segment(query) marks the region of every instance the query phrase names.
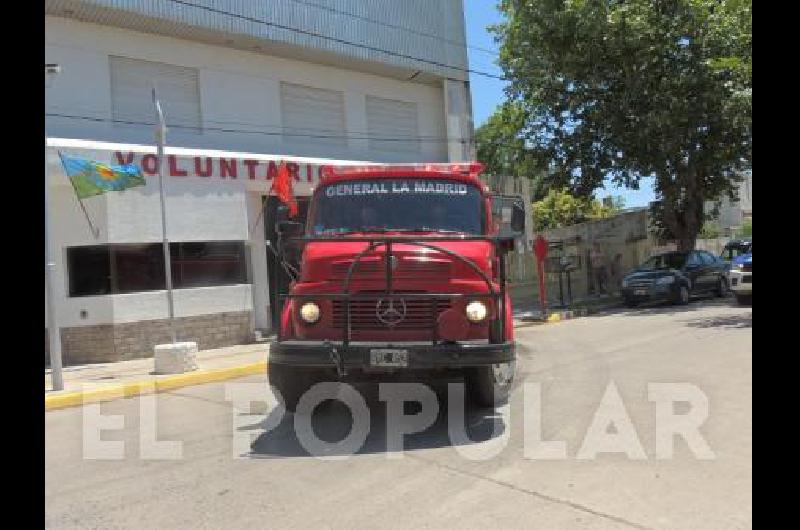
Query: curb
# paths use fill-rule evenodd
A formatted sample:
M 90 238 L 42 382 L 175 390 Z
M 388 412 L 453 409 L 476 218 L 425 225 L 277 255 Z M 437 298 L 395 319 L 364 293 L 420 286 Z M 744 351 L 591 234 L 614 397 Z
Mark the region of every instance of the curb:
M 532 325 L 536 325 L 557 323 L 565 320 L 569 320 L 587 316 L 589 313 L 588 309 L 582 309 L 552 312 L 545 318 L 534 318 L 530 317 L 518 319 L 514 327 L 526 327 Z
M 81 391 L 74 391 L 53 395 L 45 396 L 45 411 L 67 408 L 92 403 L 108 401 L 148 394 L 157 393 L 188 386 L 201 384 L 263 373 L 267 372 L 267 361 L 254 363 L 226 368 L 206 370 L 168 376 L 159 379 L 145 380 L 115 385 L 104 385 L 100 388 Z

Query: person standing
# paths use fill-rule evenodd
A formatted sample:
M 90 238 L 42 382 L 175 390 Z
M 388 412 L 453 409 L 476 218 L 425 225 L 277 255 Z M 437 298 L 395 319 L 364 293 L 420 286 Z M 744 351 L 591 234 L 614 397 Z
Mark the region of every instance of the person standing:
M 607 292 L 607 273 L 605 263 L 605 256 L 599 245 L 594 243 L 590 255 L 591 263 L 595 285 L 595 294 L 603 294 Z

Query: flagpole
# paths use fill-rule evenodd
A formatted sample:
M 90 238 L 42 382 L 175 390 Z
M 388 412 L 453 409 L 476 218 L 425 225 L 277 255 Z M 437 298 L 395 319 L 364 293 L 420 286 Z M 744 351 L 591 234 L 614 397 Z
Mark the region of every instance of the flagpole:
M 44 177 L 45 187 L 45 245 L 46 299 L 51 376 L 52 390 L 57 391 L 64 390 L 60 328 L 58 324 L 55 306 L 56 300 L 56 295 L 54 287 L 56 263 L 54 259 L 54 253 L 50 247 L 52 239 L 52 227 L 50 219 L 51 201 L 48 156 L 47 134 L 45 130 L 45 173 Z M 51 76 L 58 73 L 61 68 L 57 65 L 45 64 L 46 76 Z
M 173 291 L 171 269 L 171 258 L 167 230 L 165 207 L 164 176 L 164 151 L 166 139 L 166 126 L 163 113 L 160 102 L 157 96 L 156 87 L 152 88 L 152 96 L 158 122 L 156 127 L 157 155 L 158 170 L 163 243 L 163 249 L 165 269 L 165 276 L 168 304 L 169 325 L 171 338 L 173 344 L 177 343 L 174 315 L 174 310 Z

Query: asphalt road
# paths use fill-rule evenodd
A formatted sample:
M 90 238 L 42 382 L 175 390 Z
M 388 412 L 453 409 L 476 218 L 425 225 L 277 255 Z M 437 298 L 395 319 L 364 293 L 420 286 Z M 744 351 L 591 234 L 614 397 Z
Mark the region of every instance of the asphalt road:
M 290 415 L 274 426 L 260 414 L 266 407 L 257 403 L 250 415 L 233 409 L 225 391 L 264 387 L 264 376 L 181 389 L 152 398 L 126 399 L 95 406 L 92 411 L 76 408 L 46 413 L 45 523 L 49 527 L 100 528 L 213 528 L 286 527 L 296 528 L 411 527 L 662 528 L 751 528 L 752 442 L 752 309 L 717 300 L 694 302 L 688 306 L 621 311 L 554 324 L 518 328 L 520 355 L 519 379 L 541 389 L 541 408 L 523 406 L 522 384 L 513 394 L 509 419 L 488 411 L 467 411 L 467 432 L 473 441 L 450 441 L 447 412 L 442 411 L 429 429 L 405 437 L 405 453 L 387 452 L 385 407 L 373 394 L 368 399 L 372 429 L 357 455 L 328 461 L 310 456 L 295 436 Z M 674 437 L 674 455 L 656 458 L 656 404 L 648 399 L 648 383 L 682 383 L 699 389 L 708 400 L 708 416 L 697 431 L 713 454 L 701 459 L 679 435 Z M 583 459 L 577 457 L 599 438 L 586 435 L 595 418 L 615 416 L 619 420 L 602 432 L 622 435 L 631 456 L 605 453 Z M 123 429 L 102 431 L 102 441 L 124 441 L 124 457 L 110 460 L 86 458 L 103 454 L 83 428 L 98 424 L 90 415 L 97 410 L 104 415 L 123 415 Z M 351 417 L 343 405 L 323 404 L 311 419 L 318 437 L 333 442 L 347 435 Z M 534 432 L 541 416 L 541 440 L 565 442 L 566 454 L 554 460 L 526 458 L 524 428 Z M 181 458 L 153 458 L 146 424 L 154 399 L 158 441 L 180 441 Z M 627 423 L 612 401 L 600 403 L 610 384 L 618 390 Z M 499 455 L 482 461 L 470 460 L 461 452 L 500 449 Z M 237 437 L 252 435 L 252 443 L 233 449 L 234 420 Z M 690 413 L 690 405 L 675 404 L 674 414 Z

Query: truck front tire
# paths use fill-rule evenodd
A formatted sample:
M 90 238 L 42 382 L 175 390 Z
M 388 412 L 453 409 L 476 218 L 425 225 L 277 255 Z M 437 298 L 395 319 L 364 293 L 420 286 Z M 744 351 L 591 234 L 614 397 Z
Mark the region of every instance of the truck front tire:
M 503 405 L 507 403 L 515 375 L 516 365 L 515 361 L 487 366 L 482 366 L 471 369 L 467 377 L 468 392 L 476 406 L 484 408 L 491 408 Z
M 288 412 L 294 412 L 301 397 L 307 391 L 315 384 L 321 381 L 318 372 L 312 369 L 279 364 L 274 364 L 270 362 L 268 365 L 267 375 L 270 386 L 278 392 L 277 398 L 281 401 Z

